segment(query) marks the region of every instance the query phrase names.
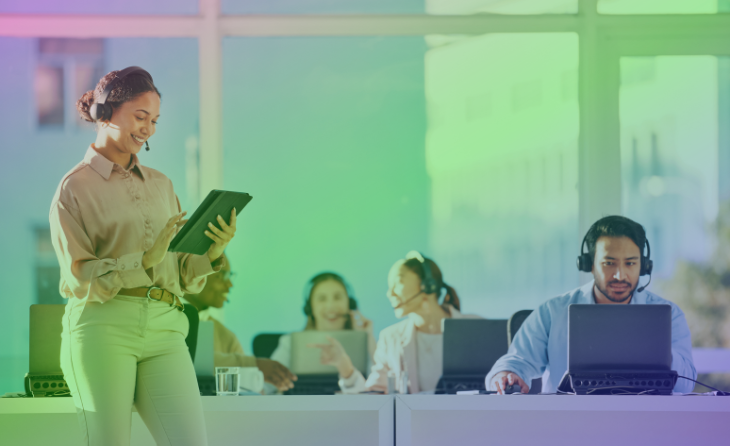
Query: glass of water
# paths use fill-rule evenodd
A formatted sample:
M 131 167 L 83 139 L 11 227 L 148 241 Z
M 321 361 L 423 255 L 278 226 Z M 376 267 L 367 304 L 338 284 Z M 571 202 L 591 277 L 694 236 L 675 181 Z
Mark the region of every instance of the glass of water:
M 239 392 L 240 372 L 239 367 L 216 367 L 216 394 L 219 396 L 238 396 Z

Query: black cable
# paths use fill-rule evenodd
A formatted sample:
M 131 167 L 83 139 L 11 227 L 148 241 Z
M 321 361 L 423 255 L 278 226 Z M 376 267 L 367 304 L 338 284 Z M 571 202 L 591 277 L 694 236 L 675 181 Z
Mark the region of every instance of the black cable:
M 680 375 L 678 375 L 678 378 L 681 378 L 689 380 L 704 387 L 712 390 L 716 392 L 718 396 L 730 396 L 730 392 L 723 391 L 690 378 Z

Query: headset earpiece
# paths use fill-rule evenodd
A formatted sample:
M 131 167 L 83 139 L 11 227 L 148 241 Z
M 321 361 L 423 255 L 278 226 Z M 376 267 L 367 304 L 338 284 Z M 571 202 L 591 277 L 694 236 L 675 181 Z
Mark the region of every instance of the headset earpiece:
M 653 262 L 650 257 L 651 255 L 649 242 L 647 238 L 645 238 L 645 242 L 646 246 L 647 254 L 645 257 L 643 254 L 643 249 L 641 256 L 641 263 L 640 274 L 641 276 L 648 275 L 652 275 L 653 266 Z
M 592 272 L 593 262 L 593 257 L 588 253 L 584 252 L 585 247 L 588 235 L 593 229 L 596 223 L 589 229 L 584 238 L 581 245 L 581 253 L 577 258 L 577 262 L 576 262 L 578 270 L 582 272 Z M 653 268 L 653 262 L 651 259 L 651 252 L 649 242 L 644 232 L 644 237 L 647 255 L 645 256 L 642 248 L 641 250 L 640 265 L 640 276 L 651 275 Z
M 593 259 L 590 253 L 584 252 L 584 248 L 586 243 L 587 237 L 590 232 L 590 228 L 586 235 L 585 235 L 581 245 L 581 254 L 577 258 L 577 262 L 576 262 L 578 270 L 582 272 L 588 272 L 588 273 L 592 272 L 593 263 Z
M 421 282 L 421 289 L 424 294 L 437 294 L 437 299 L 440 292 L 440 288 L 434 279 L 432 273 L 430 266 L 427 263 L 424 256 L 418 251 L 412 250 L 406 256 L 406 260 L 415 259 L 421 263 L 423 272 L 423 276 Z
M 99 121 L 103 122 L 105 121 L 109 121 L 113 112 L 112 108 L 109 104 L 103 103 L 93 103 L 90 108 L 90 115 L 95 121 Z
M 106 103 L 107 98 L 117 83 L 130 74 L 139 74 L 145 76 L 152 82 L 152 76 L 145 70 L 136 66 L 131 66 L 119 71 L 116 77 L 108 83 L 99 97 L 90 107 L 89 112 L 90 117 L 95 121 L 108 121 L 111 119 L 113 112 L 111 105 Z

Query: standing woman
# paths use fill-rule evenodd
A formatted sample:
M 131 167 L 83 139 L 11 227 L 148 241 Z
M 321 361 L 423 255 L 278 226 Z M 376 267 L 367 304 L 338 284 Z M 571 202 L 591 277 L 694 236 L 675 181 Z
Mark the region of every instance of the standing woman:
M 204 256 L 168 252 L 169 243 L 185 220 L 171 182 L 164 174 L 140 164 L 137 154 L 155 131 L 162 99 L 149 73 L 136 66 L 104 75 L 93 91 L 86 92 L 76 103 L 82 119 L 98 123 L 96 141 L 88 148 L 83 160 L 62 178 L 51 205 L 50 218 L 53 243 L 61 268 L 60 291 L 68 300 L 63 321 L 61 366 L 75 403 L 85 445 L 130 445 L 132 405 L 136 407 L 158 445 L 207 445 L 204 417 L 194 370 L 185 340 L 188 330 L 188 322 L 178 298 L 186 292 L 201 292 L 208 275 L 220 269 L 220 257 L 236 231 L 235 209 L 230 215 L 230 227 L 219 217 L 220 229 L 211 227 L 206 233 L 214 242 Z

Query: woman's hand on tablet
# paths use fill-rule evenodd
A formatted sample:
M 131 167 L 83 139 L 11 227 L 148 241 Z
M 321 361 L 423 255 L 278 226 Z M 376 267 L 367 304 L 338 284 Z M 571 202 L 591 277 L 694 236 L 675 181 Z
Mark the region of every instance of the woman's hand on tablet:
M 158 235 L 152 247 L 143 254 L 142 261 L 142 267 L 146 270 L 155 266 L 162 262 L 167 254 L 169 246 L 172 240 L 177 233 L 179 228 L 189 220 L 186 220 L 181 219 L 185 216 L 186 212 L 182 212 L 169 219 L 166 224 Z
M 226 224 L 225 220 L 220 215 L 217 217 L 217 221 L 220 226 L 220 229 L 210 222 L 208 225 L 208 230 L 205 231 L 205 235 L 209 237 L 214 242 L 208 250 L 207 254 L 210 262 L 217 260 L 223 253 L 228 244 L 234 237 L 236 230 L 236 209 L 234 208 L 231 212 L 230 224 Z

